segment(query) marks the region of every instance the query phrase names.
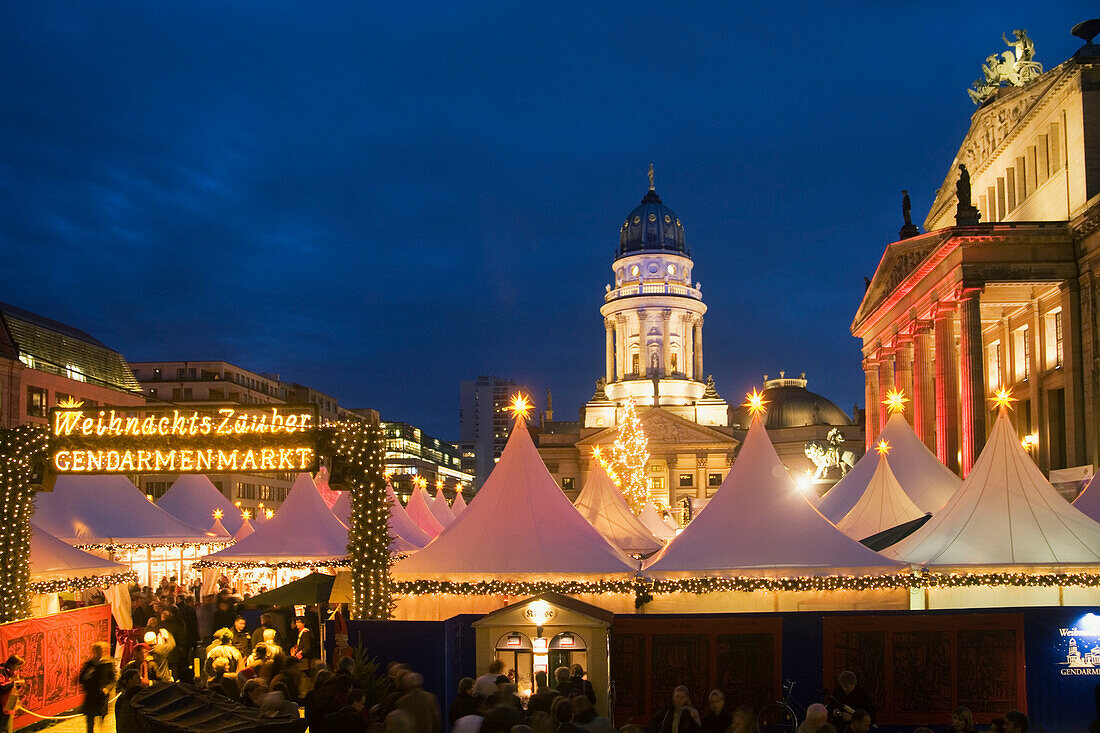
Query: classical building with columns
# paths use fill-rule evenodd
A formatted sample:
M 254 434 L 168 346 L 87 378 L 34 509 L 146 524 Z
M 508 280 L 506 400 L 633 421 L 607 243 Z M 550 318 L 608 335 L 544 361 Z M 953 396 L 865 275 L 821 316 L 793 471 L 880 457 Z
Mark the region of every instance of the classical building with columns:
M 1097 400 L 1100 335 L 1097 309 L 1100 282 L 1100 46 L 1086 45 L 1071 59 L 1021 85 L 1000 88 L 981 104 L 924 222 L 925 234 L 908 224 L 900 240 L 887 245 L 850 330 L 862 343 L 866 388 L 866 445 L 871 446 L 888 418 L 881 402 L 889 389 L 898 388 L 910 399 L 904 409 L 917 433 L 945 464 L 965 477 L 983 446 L 994 415 L 989 397 L 998 388 L 1008 389 L 1016 399 L 1013 415 L 1019 432 L 1044 471 L 1097 464 L 1098 444 Z
M 720 397 L 703 366 L 703 318 L 706 311 L 699 282 L 693 283 L 693 264 L 681 221 L 656 193 L 650 171 L 650 189 L 622 224 L 616 257 L 612 265 L 614 283 L 606 286 L 601 312 L 605 328 L 605 373 L 597 382 L 596 392 L 582 409 L 579 422 L 545 422 L 538 437 L 539 451 L 551 472 L 573 499 L 587 477 L 592 447 L 613 444 L 617 419 L 626 402 L 632 398 L 639 407 L 639 415 L 649 440 L 651 459 L 649 470 L 655 498 L 673 507 L 685 498 L 705 499 L 717 489 L 731 464 L 737 443 L 729 423 L 729 404 Z

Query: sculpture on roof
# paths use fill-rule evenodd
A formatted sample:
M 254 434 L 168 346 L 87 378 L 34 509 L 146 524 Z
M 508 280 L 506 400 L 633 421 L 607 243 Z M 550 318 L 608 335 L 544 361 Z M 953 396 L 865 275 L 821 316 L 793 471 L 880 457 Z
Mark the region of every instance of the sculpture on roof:
M 979 106 L 990 99 L 1005 82 L 1010 86 L 1023 86 L 1040 75 L 1043 70 L 1042 65 L 1034 60 L 1034 42 L 1028 37 L 1026 29 L 1013 30 L 1014 40 L 1010 41 L 1002 34 L 1003 41 L 1014 50 L 990 54 L 982 65 L 984 79 L 975 80 L 967 91 L 973 102 Z
M 826 475 L 830 469 L 835 467 L 839 469 L 842 477 L 856 464 L 856 458 L 853 451 L 843 449 L 844 437 L 842 432 L 835 427 L 827 434 L 825 447 L 815 442 L 811 442 L 806 445 L 805 454 L 815 465 L 817 469 L 813 476 L 816 481 Z

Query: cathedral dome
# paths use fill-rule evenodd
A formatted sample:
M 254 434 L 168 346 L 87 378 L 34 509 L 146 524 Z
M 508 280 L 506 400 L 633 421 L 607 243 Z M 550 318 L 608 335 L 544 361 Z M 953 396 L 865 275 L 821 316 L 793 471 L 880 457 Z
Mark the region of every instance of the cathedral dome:
M 621 257 L 641 252 L 671 252 L 690 257 L 690 252 L 685 243 L 683 227 L 675 213 L 663 203 L 652 187 L 637 207 L 630 212 L 621 228 L 620 243 L 616 257 Z
M 806 389 L 807 380 L 804 375 L 799 378 L 785 378 L 781 372 L 781 378 L 768 380 L 765 376 L 764 396 L 766 411 L 765 426 L 768 430 L 813 425 L 847 426 L 853 424 L 851 418 L 841 409 L 828 399 Z M 747 407 L 741 406 L 735 409 L 732 424 L 746 429 L 752 421 Z

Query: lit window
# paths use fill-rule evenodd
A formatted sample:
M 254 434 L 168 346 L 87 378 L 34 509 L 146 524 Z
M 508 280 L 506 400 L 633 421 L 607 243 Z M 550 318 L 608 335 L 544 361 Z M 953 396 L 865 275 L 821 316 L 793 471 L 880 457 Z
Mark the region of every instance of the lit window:
M 692 487 L 694 479 L 692 474 L 688 473 L 680 473 L 679 476 L 679 487 Z

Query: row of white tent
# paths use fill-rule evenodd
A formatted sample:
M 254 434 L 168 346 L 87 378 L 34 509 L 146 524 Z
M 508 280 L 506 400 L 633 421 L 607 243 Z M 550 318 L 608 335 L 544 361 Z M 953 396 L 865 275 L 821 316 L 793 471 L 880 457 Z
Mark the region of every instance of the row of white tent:
M 1052 487 L 1020 445 L 1006 416 L 997 418 L 987 444 L 966 481 L 961 482 L 934 457 L 900 415 L 894 415 L 880 436 L 892 446 L 887 457 L 870 451 L 816 506 L 797 489 L 758 421 L 754 421 L 730 472 L 707 506 L 679 535 L 649 505 L 636 517 L 604 471 L 596 467 L 574 505 L 565 497 L 543 464 L 523 422 L 518 420 L 499 463 L 469 508 L 459 495 L 450 507 L 439 492 L 434 500 L 418 487 L 404 507 L 389 486 L 391 551 L 409 554 L 394 567 L 395 576 L 406 579 L 582 576 L 635 573 L 640 568 L 635 556 L 650 556 L 643 569 L 655 577 L 738 574 L 784 569 L 802 574 L 877 572 L 907 565 L 960 566 L 1080 566 L 1100 563 L 1100 489 L 1091 485 L 1072 506 Z M 123 477 L 61 477 L 54 491 L 36 496 L 38 528 L 72 545 L 149 544 L 236 542 L 204 559 L 229 563 L 336 562 L 346 558 L 350 495 L 329 491 L 324 473 L 315 480 L 301 473 L 275 516 L 253 527 L 204 476 L 182 476 L 155 505 Z M 878 554 L 857 541 L 929 513 L 934 516 L 912 534 Z M 214 508 L 223 514 L 207 531 L 195 528 L 209 522 Z M 323 497 L 336 495 L 331 508 Z

